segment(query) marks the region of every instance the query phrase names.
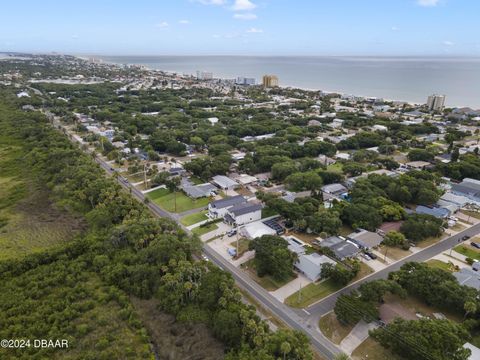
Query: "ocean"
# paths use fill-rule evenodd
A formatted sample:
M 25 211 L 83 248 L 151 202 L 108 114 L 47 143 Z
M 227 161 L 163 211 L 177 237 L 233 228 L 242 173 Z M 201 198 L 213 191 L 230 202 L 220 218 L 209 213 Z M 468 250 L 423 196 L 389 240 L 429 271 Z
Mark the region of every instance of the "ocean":
M 286 86 L 364 96 L 375 97 L 419 103 L 425 103 L 428 96 L 434 93 L 446 94 L 446 106 L 467 106 L 480 110 L 480 58 L 386 57 L 312 57 L 277 56 L 273 57 L 247 56 L 97 56 L 105 61 L 120 64 L 141 64 L 150 68 L 185 74 L 195 74 L 197 70 L 212 72 L 214 77 L 232 79 L 238 76 L 255 77 L 259 83 L 263 74 L 276 74 L 279 78 L 280 86 Z

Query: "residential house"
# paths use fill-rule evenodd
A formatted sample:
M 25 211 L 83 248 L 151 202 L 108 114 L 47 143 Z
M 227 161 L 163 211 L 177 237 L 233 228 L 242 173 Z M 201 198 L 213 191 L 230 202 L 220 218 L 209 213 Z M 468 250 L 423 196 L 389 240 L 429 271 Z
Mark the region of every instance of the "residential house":
M 239 184 L 235 181 L 226 176 L 222 175 L 217 175 L 212 178 L 212 182 L 221 189 L 224 190 L 233 190 L 236 186 L 237 188 Z
M 208 208 L 208 217 L 211 219 L 223 218 L 226 215 L 228 208 L 237 205 L 244 203 L 247 201 L 242 195 L 236 195 L 238 196 L 229 197 L 222 199 L 213 201 L 209 203 Z
M 332 183 L 334 184 L 329 184 L 324 186 L 321 188 L 324 193 L 330 194 L 337 197 L 342 197 L 346 194 L 348 193 L 348 189 L 346 187 L 339 183 Z
M 418 205 L 416 208 L 416 213 L 419 214 L 425 214 L 433 216 L 437 218 L 445 219 L 453 213 L 449 207 L 429 206 Z
M 362 229 L 358 229 L 357 231 L 348 235 L 347 238 L 357 245 L 362 249 L 371 249 L 376 247 L 380 245 L 384 238 L 377 233 Z
M 181 186 L 180 187 L 184 192 L 185 194 L 191 198 L 196 199 L 204 197 L 207 197 L 214 196 L 217 189 L 215 186 L 209 183 L 200 184 L 198 185 L 194 185 L 189 182 L 183 182 Z
M 464 196 L 466 197 L 474 202 L 480 202 L 480 181 L 475 179 L 466 178 L 459 184 L 453 184 L 452 187 L 451 192 L 457 195 Z
M 459 271 L 452 274 L 456 278 L 460 285 L 463 285 L 468 286 L 480 291 L 480 274 L 477 272 L 471 269 L 467 268 L 463 268 Z
M 246 202 L 244 203 L 238 204 L 228 208 L 226 213 L 224 217 L 224 221 L 229 224 L 233 226 L 238 226 L 255 221 L 260 220 L 262 216 L 262 209 L 263 207 L 261 203 Z
M 335 257 L 342 261 L 348 258 L 352 258 L 356 256 L 360 252 L 360 248 L 357 245 L 350 241 L 346 240 L 341 237 L 333 236 L 323 240 L 320 244 L 320 246 L 329 248 L 335 255 Z
M 328 257 L 327 256 L 316 253 L 307 254 L 305 244 L 299 240 L 293 237 L 289 236 L 290 237 L 283 237 L 289 242 L 288 249 L 292 252 L 297 253 L 297 260 L 294 265 L 297 270 L 301 273 L 305 275 L 308 279 L 312 281 L 316 281 L 321 278 L 321 274 L 322 266 L 327 263 L 333 265 L 337 263 Z

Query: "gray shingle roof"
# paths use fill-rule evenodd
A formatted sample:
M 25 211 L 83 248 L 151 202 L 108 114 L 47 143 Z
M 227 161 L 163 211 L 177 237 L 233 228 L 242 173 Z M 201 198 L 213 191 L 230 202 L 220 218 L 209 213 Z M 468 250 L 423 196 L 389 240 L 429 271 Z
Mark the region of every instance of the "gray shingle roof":
M 247 202 L 246 201 L 246 200 L 243 196 L 239 195 L 236 196 L 230 197 L 229 197 L 219 200 L 214 201 L 210 203 L 210 206 L 214 208 L 221 209 Z
M 262 209 L 262 205 L 257 203 L 251 203 L 245 202 L 247 203 L 243 203 L 235 205 L 231 208 L 228 211 L 236 216 L 238 216 L 257 211 Z

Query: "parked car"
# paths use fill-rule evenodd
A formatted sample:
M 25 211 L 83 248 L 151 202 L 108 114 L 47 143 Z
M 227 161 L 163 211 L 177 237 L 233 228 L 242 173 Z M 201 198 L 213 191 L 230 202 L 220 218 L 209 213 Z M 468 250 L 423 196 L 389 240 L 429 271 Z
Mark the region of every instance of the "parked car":
M 377 259 L 377 255 L 374 254 L 374 253 L 367 251 L 365 251 L 366 256 L 367 255 L 372 259 Z
M 470 236 L 466 235 L 462 237 L 463 242 L 464 241 L 470 239 Z
M 372 258 L 368 255 L 365 253 L 364 252 L 363 257 L 368 261 L 370 261 Z
M 470 244 L 474 247 L 480 249 L 480 243 L 472 241 Z
M 237 230 L 236 229 L 232 229 L 234 230 L 231 230 L 228 232 L 227 233 L 228 236 L 231 237 L 237 234 Z

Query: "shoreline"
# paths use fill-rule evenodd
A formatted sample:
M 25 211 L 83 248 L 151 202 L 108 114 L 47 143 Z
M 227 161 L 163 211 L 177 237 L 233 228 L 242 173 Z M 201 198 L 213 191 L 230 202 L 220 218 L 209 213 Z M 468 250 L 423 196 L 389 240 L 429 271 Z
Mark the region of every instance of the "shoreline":
M 304 87 L 296 85 L 279 85 L 280 88 L 287 89 L 298 89 L 303 91 L 322 92 L 329 94 L 339 94 L 340 96 L 347 95 L 364 98 L 364 99 L 371 98 L 380 98 L 387 102 L 399 102 L 414 106 L 420 106 L 426 103 L 426 101 L 422 103 L 417 101 L 394 99 L 388 98 L 381 96 L 361 95 L 348 92 L 338 91 L 333 91 L 324 89 Z M 134 65 L 144 66 L 147 71 L 161 71 L 170 75 L 178 74 L 195 77 L 195 74 L 191 73 L 192 74 L 183 73 L 179 71 L 156 69 L 146 64 L 138 63 L 130 63 L 114 62 L 110 60 L 106 60 L 103 56 L 98 56 L 92 55 L 96 59 L 100 59 L 104 63 L 118 66 L 125 65 L 133 66 Z M 477 109 L 469 105 L 451 105 L 444 107 L 454 109 L 468 107 L 474 110 L 480 111 L 480 107 Z M 403 60 L 402 57 L 385 57 L 385 59 L 401 59 L 403 62 L 406 59 L 412 59 L 416 60 L 421 59 L 425 59 L 430 61 L 430 59 L 423 57 L 418 58 L 406 56 Z M 364 59 L 370 57 L 354 56 L 344 56 L 344 58 L 355 59 Z M 313 56 L 311 57 L 326 58 L 341 58 L 341 56 Z M 223 80 L 233 80 L 236 78 L 215 77 L 212 79 Z M 77 57 L 88 61 L 88 57 L 74 55 Z M 383 57 L 371 56 L 372 59 L 380 59 Z M 470 59 L 472 59 L 480 61 L 480 57 L 475 57 Z M 449 59 L 441 59 L 435 58 L 439 61 L 446 61 Z M 214 57 L 214 55 L 207 55 L 203 57 Z M 198 57 L 194 55 L 184 56 L 187 57 Z M 149 55 L 153 58 L 155 58 L 159 56 Z M 425 94 L 426 98 L 432 94 Z M 167 55 L 176 57 L 178 55 Z M 113 57 L 123 57 L 121 56 L 110 56 Z M 225 55 L 225 57 L 229 57 L 231 55 Z M 138 57 L 143 57 L 145 56 L 138 55 Z M 257 56 L 249 56 L 253 58 Z M 296 56 L 288 56 L 292 58 Z

